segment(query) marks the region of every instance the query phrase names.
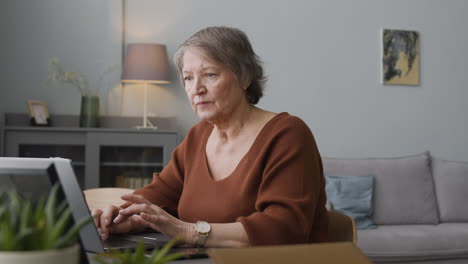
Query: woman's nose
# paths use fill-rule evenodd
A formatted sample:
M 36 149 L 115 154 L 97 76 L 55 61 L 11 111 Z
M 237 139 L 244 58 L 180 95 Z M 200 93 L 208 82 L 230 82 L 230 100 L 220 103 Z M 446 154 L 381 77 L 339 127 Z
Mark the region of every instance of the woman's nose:
M 204 83 L 202 78 L 195 78 L 194 81 L 194 90 L 195 94 L 202 94 L 206 91 L 206 87 Z

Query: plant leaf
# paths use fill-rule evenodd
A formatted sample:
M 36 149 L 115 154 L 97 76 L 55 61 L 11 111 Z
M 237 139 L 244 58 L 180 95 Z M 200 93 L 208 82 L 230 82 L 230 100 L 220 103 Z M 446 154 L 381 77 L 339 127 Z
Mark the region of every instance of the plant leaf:
M 23 205 L 21 207 L 21 214 L 20 218 L 19 231 L 22 232 L 22 231 L 27 229 L 30 224 L 31 217 L 30 216 L 32 212 L 32 204 L 30 200 L 25 200 Z
M 59 205 L 56 210 L 57 217 L 61 217 L 59 216 L 62 215 L 65 210 L 70 206 L 68 206 L 68 202 L 66 199 L 62 201 Z
M 87 224 L 91 222 L 93 219 L 90 215 L 89 217 L 82 218 L 79 222 L 74 225 L 65 235 L 58 240 L 55 244 L 54 248 L 63 248 L 72 244 L 75 242 L 78 233 L 81 229 L 83 227 Z
M 180 258 L 184 256 L 185 256 L 185 254 L 181 252 L 177 252 L 179 253 L 168 254 L 170 255 L 165 256 L 159 260 L 155 262 L 151 263 L 152 264 L 161 264 L 169 262 Z
M 177 237 L 176 237 L 172 239 L 161 248 L 155 256 L 153 261 L 158 261 L 168 253 L 168 252 L 173 246 L 178 239 Z
M 62 215 L 60 215 L 55 225 L 51 228 L 49 238 L 48 244 L 51 245 L 55 242 L 59 240 L 57 239 L 63 234 L 66 227 L 69 222 L 71 214 L 71 209 L 67 208 Z
M 138 245 L 134 254 L 133 253 L 134 258 L 132 262 L 133 263 L 142 263 L 145 259 L 145 247 L 144 242 L 142 239 L 138 244 Z
M 2 230 L 3 234 L 3 240 L 2 251 L 10 251 L 15 249 L 15 246 L 17 242 L 17 240 L 15 237 L 12 229 L 10 223 L 6 222 L 2 222 L 0 226 Z
M 55 217 L 56 215 L 55 213 L 57 194 L 59 188 L 59 184 L 57 182 L 51 189 L 51 190 L 47 199 L 45 207 L 46 219 L 46 224 L 48 228 L 52 227 L 55 221 Z

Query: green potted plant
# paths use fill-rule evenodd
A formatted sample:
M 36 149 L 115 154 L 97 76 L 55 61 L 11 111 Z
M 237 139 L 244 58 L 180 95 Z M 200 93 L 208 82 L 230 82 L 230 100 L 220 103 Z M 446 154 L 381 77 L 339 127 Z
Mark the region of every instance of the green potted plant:
M 43 197 L 36 202 L 31 199 L 26 197 L 22 197 L 14 190 L 7 192 L 0 192 L 0 263 L 7 263 L 24 264 L 28 263 L 41 264 L 69 263 L 72 264 L 79 264 L 80 249 L 77 241 L 79 230 L 85 225 L 91 221 L 91 217 L 82 219 L 77 223 L 70 227 L 71 222 L 71 211 L 65 199 L 61 202 L 57 201 L 57 193 L 59 189 L 59 185 L 55 184 L 48 195 L 47 200 Z
M 95 259 L 98 263 L 103 264 L 163 264 L 180 258 L 184 256 L 182 252 L 176 253 L 168 254 L 170 250 L 175 243 L 177 239 L 173 239 L 165 244 L 160 250 L 156 249 L 152 251 L 151 255 L 147 255 L 143 242 L 140 242 L 136 250 L 133 252 L 129 248 L 122 252 L 117 251 L 109 253 L 104 253 L 96 256 Z

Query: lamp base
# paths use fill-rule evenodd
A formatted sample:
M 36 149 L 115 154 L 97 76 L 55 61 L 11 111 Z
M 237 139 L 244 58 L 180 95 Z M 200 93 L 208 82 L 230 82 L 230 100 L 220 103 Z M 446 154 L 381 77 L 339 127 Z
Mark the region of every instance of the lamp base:
M 136 126 L 135 128 L 139 130 L 156 130 L 159 128 L 155 126 Z
M 149 119 L 145 118 L 144 119 L 143 124 L 145 125 L 141 126 L 136 126 L 137 129 L 144 130 L 156 130 L 159 128 L 153 124 Z

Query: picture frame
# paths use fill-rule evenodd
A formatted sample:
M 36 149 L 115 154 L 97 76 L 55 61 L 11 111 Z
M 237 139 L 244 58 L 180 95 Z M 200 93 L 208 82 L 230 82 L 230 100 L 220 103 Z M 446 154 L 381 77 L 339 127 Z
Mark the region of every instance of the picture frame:
M 412 30 L 390 29 L 382 29 L 382 83 L 385 85 L 410 85 L 417 86 L 420 82 L 420 74 L 419 70 L 420 64 L 420 39 L 419 32 Z
M 27 100 L 29 112 L 30 120 L 30 124 L 36 126 L 50 126 L 50 118 L 47 106 L 48 105 L 44 102 L 36 100 Z

